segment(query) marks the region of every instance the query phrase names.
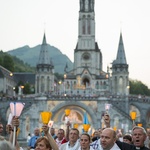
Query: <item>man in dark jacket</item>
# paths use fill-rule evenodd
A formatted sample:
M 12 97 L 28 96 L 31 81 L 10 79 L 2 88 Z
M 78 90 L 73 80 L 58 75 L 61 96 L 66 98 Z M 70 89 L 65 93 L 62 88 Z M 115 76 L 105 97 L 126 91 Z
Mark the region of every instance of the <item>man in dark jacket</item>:
M 144 128 L 143 127 L 135 126 L 134 128 L 133 126 L 132 133 L 132 139 L 133 145 L 119 141 L 116 141 L 116 143 L 119 147 L 121 150 L 150 150 L 149 148 L 145 147 L 144 143 L 146 139 L 147 135 L 147 134 Z M 110 127 L 110 117 L 108 113 L 107 115 L 107 119 L 103 121 L 105 121 L 105 123 L 106 127 Z
M 144 128 L 143 127 L 135 126 L 132 130 L 132 137 L 133 145 L 128 144 L 123 142 L 118 141 L 116 142 L 118 146 L 119 146 L 121 150 L 127 150 L 125 149 L 132 150 L 149 150 L 146 146 L 145 148 L 144 142 L 146 139 L 146 132 Z

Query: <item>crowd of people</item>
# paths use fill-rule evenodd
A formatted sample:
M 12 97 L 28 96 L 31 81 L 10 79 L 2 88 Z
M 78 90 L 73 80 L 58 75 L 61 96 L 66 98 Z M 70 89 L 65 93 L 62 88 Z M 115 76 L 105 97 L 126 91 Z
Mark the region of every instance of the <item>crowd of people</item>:
M 95 131 L 92 136 L 87 133 L 80 133 L 78 129 L 76 128 L 70 128 L 70 125 L 69 120 L 66 125 L 66 130 L 65 132 L 62 128 L 58 130 L 57 134 L 55 134 L 55 130 L 56 129 L 52 128 L 49 129 L 48 125 L 44 124 L 43 124 L 41 133 L 39 128 L 35 128 L 34 131 L 34 135 L 28 139 L 27 140 L 27 150 L 149 150 L 150 144 L 150 130 L 146 131 L 143 127 L 135 126 L 133 127 L 132 132 L 131 134 L 127 134 L 123 133 L 120 130 L 119 132 L 110 127 L 110 118 L 108 114 L 104 115 L 105 128 L 102 129 L 100 128 Z M 7 141 L 4 137 L 0 136 L 0 150 L 21 150 L 17 141 L 17 139 L 15 139 L 15 144 L 13 147 L 12 143 L 13 126 L 19 127 L 19 123 L 18 119 L 14 117 L 11 126 L 7 126 L 7 132 L 8 132 L 10 136 L 8 140 Z M 3 126 L 1 122 L 0 124 L 0 135 L 1 135 L 3 131 Z

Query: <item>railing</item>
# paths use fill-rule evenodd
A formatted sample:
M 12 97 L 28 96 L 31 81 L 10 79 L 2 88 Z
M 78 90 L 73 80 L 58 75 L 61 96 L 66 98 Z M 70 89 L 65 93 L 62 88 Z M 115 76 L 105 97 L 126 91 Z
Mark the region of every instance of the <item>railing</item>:
M 137 95 L 108 95 L 109 94 L 105 95 L 84 95 L 86 96 L 82 95 L 65 95 L 67 96 L 55 94 L 56 95 L 45 95 L 47 94 L 43 95 L 43 94 L 41 95 L 24 95 L 20 97 L 20 100 L 31 100 L 29 101 L 34 100 L 57 100 L 55 99 L 60 100 L 95 100 L 93 101 L 98 100 L 109 100 L 113 101 L 118 100 L 119 102 L 119 100 L 123 101 L 121 100 L 126 100 L 133 102 L 150 103 L 150 97 L 139 95 L 141 96 Z M 0 97 L 0 101 L 14 101 L 19 100 L 18 97 Z

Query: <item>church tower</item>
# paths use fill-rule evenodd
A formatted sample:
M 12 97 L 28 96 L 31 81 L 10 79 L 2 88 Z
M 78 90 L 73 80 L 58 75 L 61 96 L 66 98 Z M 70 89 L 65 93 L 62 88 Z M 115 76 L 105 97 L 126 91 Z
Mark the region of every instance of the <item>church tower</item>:
M 120 38 L 119 42 L 117 55 L 116 60 L 113 61 L 112 66 L 112 92 L 113 94 L 124 95 L 128 95 L 129 93 L 129 80 L 128 76 L 129 74 L 128 69 L 128 65 L 126 59 L 125 53 L 123 40 L 122 35 L 122 33 L 120 33 Z
M 98 44 L 95 40 L 95 13 L 94 9 L 95 1 L 93 0 L 80 0 L 79 16 L 78 25 L 78 41 L 76 47 L 74 51 L 74 69 L 66 73 L 64 78 L 65 82 L 65 90 L 66 94 L 70 94 L 68 93 L 71 92 L 71 94 L 78 94 L 91 95 L 103 93 L 103 94 L 108 92 L 109 90 L 109 84 L 108 73 L 104 72 L 102 66 L 103 66 L 102 61 L 102 54 L 98 46 Z
M 79 18 L 78 37 L 78 42 L 75 50 L 74 51 L 74 64 L 75 74 L 80 74 L 83 69 L 88 67 L 90 70 L 91 74 L 98 75 L 99 75 L 99 70 L 102 70 L 102 55 L 99 48 L 98 49 L 98 45 L 95 41 L 95 19 L 94 4 L 94 0 L 80 0 L 80 5 Z
M 45 33 L 44 32 L 43 41 L 41 47 L 39 58 L 38 65 L 37 63 L 36 70 L 36 79 L 35 83 L 36 81 L 35 88 L 35 93 L 48 93 L 54 90 L 54 67 L 50 59 L 48 49 L 48 45 L 47 45 Z

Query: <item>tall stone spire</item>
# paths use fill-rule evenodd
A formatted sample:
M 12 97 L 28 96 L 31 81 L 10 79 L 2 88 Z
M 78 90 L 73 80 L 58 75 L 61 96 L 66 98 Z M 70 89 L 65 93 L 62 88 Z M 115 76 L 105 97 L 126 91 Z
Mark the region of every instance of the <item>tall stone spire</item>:
M 117 57 L 114 63 L 117 64 L 127 64 L 126 59 L 125 53 L 123 40 L 122 35 L 122 33 L 120 33 L 120 38 L 118 48 Z
M 85 49 L 89 50 L 93 49 L 94 51 L 95 47 L 95 19 L 94 4 L 94 0 L 80 0 L 80 4 L 79 19 L 78 37 L 78 41 L 77 48 L 81 50 L 85 50 Z
M 89 12 L 94 11 L 94 0 L 80 0 L 80 12 L 88 12 L 91 11 Z
M 126 59 L 124 47 L 122 35 L 122 33 L 120 33 L 120 36 L 118 48 L 117 56 L 116 60 L 113 61 L 112 66 L 112 93 L 115 94 L 128 95 L 129 93 L 128 89 L 127 88 L 129 85 L 129 81 L 128 76 L 129 74 L 128 69 L 128 65 L 126 61 Z
M 43 41 L 41 47 L 39 58 L 39 59 L 38 63 L 36 67 L 36 76 L 35 89 L 35 93 L 49 93 L 50 91 L 54 91 L 54 67 L 50 59 L 48 49 L 48 45 L 46 41 L 46 37 L 44 32 Z
M 49 64 L 47 65 L 51 64 L 51 63 L 48 50 L 48 46 L 46 40 L 46 36 L 44 32 L 43 41 L 41 47 L 39 58 L 38 64 Z

